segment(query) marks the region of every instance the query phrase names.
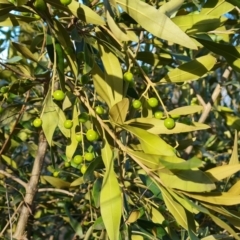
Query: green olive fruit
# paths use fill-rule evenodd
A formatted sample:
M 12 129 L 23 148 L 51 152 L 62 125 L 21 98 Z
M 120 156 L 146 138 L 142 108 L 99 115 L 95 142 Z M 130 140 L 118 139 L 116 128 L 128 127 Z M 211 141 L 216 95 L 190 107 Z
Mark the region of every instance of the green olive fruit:
M 47 9 L 47 8 L 46 4 L 44 0 L 35 0 L 34 4 L 33 4 L 36 9 L 42 11 L 46 11 Z
M 59 171 L 54 171 L 53 174 L 54 177 L 58 177 L 59 175 Z
M 61 3 L 65 6 L 69 5 L 72 1 L 73 0 L 60 0 Z
M 62 101 L 64 99 L 65 95 L 63 91 L 61 90 L 56 90 L 55 92 L 54 90 L 53 96 L 54 100 L 58 101 Z
M 86 137 L 88 141 L 92 142 L 97 140 L 99 136 L 98 135 L 98 134 L 95 130 L 91 129 L 89 129 L 86 134 Z
M 168 129 L 173 129 L 175 127 L 175 123 L 174 119 L 170 118 L 166 118 L 164 121 L 164 126 Z
M 89 116 L 86 112 L 82 112 L 79 116 L 79 122 L 84 123 L 88 121 L 89 120 Z
M 84 158 L 80 155 L 76 155 L 73 159 L 73 162 L 76 164 L 78 164 L 82 163 L 83 159 Z
M 71 163 L 67 161 L 64 163 L 64 165 L 66 168 L 71 166 Z
M 73 124 L 72 120 L 65 120 L 64 125 L 65 128 L 67 129 L 71 129 L 73 125 Z
M 95 158 L 94 157 L 93 153 L 86 152 L 84 155 L 84 159 L 87 161 L 91 161 Z
M 142 105 L 141 101 L 139 100 L 134 100 L 132 103 L 133 108 L 136 109 L 140 109 Z
M 95 110 L 98 115 L 100 115 L 104 114 L 104 108 L 103 110 L 102 106 L 97 106 L 96 105 Z
M 151 108 L 153 108 L 157 106 L 158 106 L 158 99 L 154 97 L 152 97 L 147 100 L 148 104 Z
M 154 117 L 157 119 L 161 119 L 163 116 L 164 115 L 162 111 L 157 111 L 154 113 Z
M 133 74 L 130 72 L 125 72 L 123 76 L 123 79 L 127 82 L 133 82 L 134 78 L 133 79 Z
M 33 122 L 34 123 L 32 123 L 34 127 L 38 128 L 42 126 L 42 120 L 40 118 L 36 118 Z
M 80 169 L 81 173 L 84 174 L 86 172 L 87 168 L 88 167 L 84 164 L 83 164 Z
M 83 138 L 83 135 L 81 133 L 77 133 L 75 136 L 77 142 L 81 142 Z

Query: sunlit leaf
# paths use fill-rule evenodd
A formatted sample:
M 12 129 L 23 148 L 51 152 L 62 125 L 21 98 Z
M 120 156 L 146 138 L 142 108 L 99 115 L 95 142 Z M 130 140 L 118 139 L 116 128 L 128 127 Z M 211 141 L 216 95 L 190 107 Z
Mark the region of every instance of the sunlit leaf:
M 106 172 L 105 172 L 100 195 L 100 209 L 102 218 L 108 234 L 109 240 L 114 240 L 118 239 L 119 235 L 119 230 L 122 211 L 122 205 L 121 192 L 119 186 L 113 167 L 113 162 L 114 160 L 112 151 L 108 143 L 106 141 L 104 147 L 102 150 L 102 157 L 106 168 Z
M 62 179 L 50 176 L 42 176 L 44 180 L 45 180 L 54 187 L 57 188 L 68 188 L 70 187 L 70 183 L 63 180 Z
M 171 42 L 173 42 L 184 46 L 188 48 L 196 49 L 196 45 L 194 43 L 184 32 L 180 30 L 178 26 L 173 23 L 165 14 L 161 13 L 154 7 L 141 1 L 135 0 L 127 1 L 129 0 L 116 0 L 116 2 L 120 4 L 124 11 L 125 11 L 137 22 L 144 28 L 155 36 Z
M 216 62 L 216 58 L 209 54 L 195 59 L 187 63 L 185 63 L 176 68 L 172 70 L 160 80 L 161 84 L 163 82 L 179 82 L 192 81 L 200 79 L 202 76 L 212 69 Z
M 111 108 L 109 113 L 110 115 L 110 116 L 115 123 L 123 124 L 125 120 L 129 107 L 129 100 L 126 98 L 124 98 L 124 99 L 116 104 Z

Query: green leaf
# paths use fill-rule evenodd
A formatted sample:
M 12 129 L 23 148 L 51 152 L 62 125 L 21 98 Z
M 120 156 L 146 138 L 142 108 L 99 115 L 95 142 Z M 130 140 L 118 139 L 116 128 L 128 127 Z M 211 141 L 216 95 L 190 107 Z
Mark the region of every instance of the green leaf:
M 132 1 L 124 0 L 116 0 L 116 2 L 120 4 L 124 11 L 125 11 L 137 22 L 144 28 L 151 33 L 157 37 L 161 38 L 168 41 L 176 43 L 191 49 L 197 49 L 195 43 L 176 25 L 164 14 L 159 12 L 156 8 L 142 1 L 136 0 L 130 0 Z
M 119 238 L 119 233 L 120 223 L 122 211 L 122 202 L 121 193 L 117 179 L 113 168 L 113 164 L 114 160 L 112 151 L 108 143 L 106 141 L 102 150 L 102 156 L 106 169 L 104 176 L 102 187 L 100 195 L 100 209 L 102 218 L 108 234 L 109 240 L 115 240 Z
M 159 9 L 159 12 L 166 14 L 168 17 L 172 17 L 170 16 L 176 14 L 178 10 L 182 5 L 184 2 L 184 0 L 170 0 L 169 2 L 165 2 Z
M 127 149 L 127 154 L 130 156 L 134 158 L 132 159 L 136 158 L 141 162 L 148 167 L 153 170 L 155 169 L 156 170 L 160 167 L 159 156 L 159 155 L 148 154 L 143 152 L 133 151 L 129 149 Z
M 164 201 L 167 207 L 167 208 L 175 218 L 179 225 L 180 224 L 183 228 L 187 229 L 188 227 L 186 214 L 183 207 L 171 197 L 171 196 L 165 188 L 161 187 L 161 190 Z
M 58 126 L 59 116 L 56 110 L 57 108 L 58 110 L 58 106 L 53 102 L 51 94 L 51 91 L 49 91 L 46 96 L 45 101 L 43 105 L 43 109 L 41 117 L 42 121 L 42 128 L 45 135 L 47 141 L 50 146 L 52 146 L 52 140 L 54 132 L 57 126 Z
M 10 13 L 6 13 L 8 14 L 2 15 L 0 17 L 0 26 L 2 27 L 6 27 L 21 26 L 27 23 L 31 23 L 30 22 L 36 21 L 36 19 L 35 17 L 31 17 L 16 15 Z M 14 8 L 13 8 L 10 10 L 10 8 L 6 9 L 8 10 L 4 10 L 7 12 L 16 9 Z
M 185 63 L 179 66 L 179 67 L 172 70 L 160 80 L 160 83 L 165 82 L 181 82 L 198 80 L 199 79 L 209 71 L 212 69 L 216 62 L 216 58 L 209 54 L 195 59 L 187 63 Z
M 90 8 L 83 4 L 81 4 L 75 1 L 73 1 L 67 6 L 62 5 L 59 0 L 47 0 L 45 1 L 49 3 L 53 6 L 54 6 L 58 9 L 60 9 L 64 11 L 71 12 L 74 16 L 87 23 L 95 24 L 96 25 L 100 25 L 105 24 L 104 20 L 95 12 Z
M 70 183 L 63 180 L 62 179 L 50 176 L 43 176 L 41 177 L 54 187 L 57 188 L 68 188 L 70 187 Z
M 228 193 L 234 194 L 235 195 L 239 195 L 240 193 L 240 180 L 238 180 L 228 191 Z
M 168 63 L 172 62 L 172 58 L 170 54 L 166 53 L 155 54 L 151 52 L 145 51 L 140 51 L 142 52 L 138 52 L 136 56 L 136 59 L 144 62 L 149 64 L 153 66 L 157 66 L 159 64 L 170 64 Z
M 80 177 L 76 179 L 70 184 L 70 187 L 73 187 L 78 186 L 84 183 L 83 178 L 84 177 Z
M 12 159 L 7 156 L 2 154 L 1 156 L 3 160 L 7 163 L 7 165 L 11 166 L 12 168 L 17 170 L 18 168 L 17 163 Z
M 188 15 L 176 16 L 171 20 L 185 32 L 192 35 L 193 34 L 201 32 L 201 33 L 206 32 L 213 30 L 214 30 L 220 26 L 221 22 L 219 16 L 219 15 L 214 16 L 210 15 L 196 14 L 192 14 Z
M 77 235 L 81 238 L 83 238 L 83 232 L 82 228 L 81 223 L 72 217 L 70 213 L 68 208 L 67 207 L 65 203 L 64 208 L 65 212 L 69 219 L 69 222 L 71 226 Z
M 145 130 L 127 125 L 120 126 L 130 132 L 137 137 L 141 144 L 142 148 L 145 153 L 162 155 L 167 156 L 173 156 L 175 155 L 174 148 L 168 144 L 161 138 L 158 136 L 151 133 L 149 133 Z
M 183 194 L 195 199 L 201 201 L 209 203 L 216 205 L 225 205 L 227 206 L 236 205 L 240 203 L 240 195 L 236 195 L 231 193 L 221 192 L 203 193 L 200 195 L 191 193 L 183 192 Z
M 172 162 L 171 158 L 169 158 L 169 161 L 164 160 L 160 158 L 160 163 L 168 169 L 183 170 L 189 170 L 194 168 L 198 168 L 203 166 L 203 162 L 199 159 L 195 158 L 185 161 L 183 159 L 183 162 L 177 163 Z
M 151 214 L 151 218 L 154 223 L 162 224 L 165 219 L 164 217 L 156 208 L 152 207 L 151 208 L 150 212 Z
M 228 164 L 230 165 L 237 164 L 239 163 L 238 156 L 238 131 L 235 130 L 234 142 L 232 154 Z
M 110 97 L 110 104 L 112 104 L 108 107 L 112 107 L 115 104 L 122 100 L 123 90 L 123 76 L 121 67 L 118 59 L 108 48 L 104 46 L 99 44 L 99 48 L 102 61 L 104 66 L 105 72 L 105 79 L 106 83 L 107 93 Z M 101 36 L 100 32 L 98 33 Z
M 127 34 L 123 32 L 120 28 L 115 22 L 113 18 L 111 16 L 109 12 L 109 11 L 106 12 L 107 22 L 109 27 L 112 32 L 117 39 L 122 42 L 123 41 L 129 41 L 131 40 Z M 138 38 L 134 39 L 135 42 L 139 41 L 138 40 Z
M 59 21 L 55 20 L 54 23 L 54 31 L 53 29 L 54 36 L 59 42 L 64 51 L 65 56 L 74 75 L 77 79 L 78 74 L 78 70 L 76 58 L 76 55 L 73 44 L 68 33 L 64 27 L 63 27 Z M 60 63 L 60 62 L 58 59 L 57 61 Z M 63 75 L 63 70 L 61 72 Z M 62 58 L 64 57 L 63 55 Z M 63 68 L 62 66 L 61 68 Z
M 188 115 L 196 113 L 203 111 L 203 107 L 201 106 L 195 105 L 193 106 L 185 106 L 177 108 L 168 112 L 168 114 L 173 115 Z
M 201 14 L 208 15 L 217 16 L 221 16 L 233 10 L 235 5 L 237 4 L 232 4 L 227 2 L 231 2 L 231 0 L 230 1 L 220 0 L 214 1 L 207 1 L 203 6 L 201 10 Z M 233 3 L 234 1 L 234 0 L 232 1 Z
M 180 133 L 189 132 L 195 131 L 208 129 L 211 128 L 207 125 L 202 123 L 194 122 L 192 122 L 192 125 L 187 125 L 182 123 L 176 122 L 175 123 L 175 127 L 172 129 L 167 129 L 164 124 L 164 120 L 160 120 L 155 118 L 139 118 L 135 119 L 132 119 L 124 123 L 127 124 L 128 124 L 134 127 L 138 127 L 140 128 L 147 129 L 147 132 L 157 135 L 160 134 L 176 134 Z
M 166 187 L 178 189 L 183 191 L 194 192 L 208 192 L 213 190 L 217 188 L 216 187 L 212 180 L 208 176 L 208 175 L 203 172 L 199 170 L 180 170 L 176 171 L 168 172 L 159 171 L 159 175 L 161 179 Z
M 213 42 L 210 38 L 207 38 L 208 40 L 198 37 L 195 36 L 195 39 L 205 47 L 209 50 L 216 54 L 223 56 L 227 61 L 236 71 L 240 71 L 240 64 L 239 59 L 240 57 L 239 48 L 235 47 L 231 45 L 226 44 L 222 44 Z
M 91 71 L 92 75 L 95 89 L 97 93 L 101 98 L 101 99 L 105 101 L 108 106 L 111 106 L 111 96 L 108 92 L 109 88 L 108 85 L 104 79 L 104 75 L 100 68 L 96 63 Z
M 227 165 L 224 165 L 213 168 L 210 169 L 205 172 L 210 176 L 214 181 L 219 181 L 225 178 L 229 177 L 235 173 L 239 171 L 240 171 L 240 164 L 231 164 Z
M 20 52 L 23 56 L 35 62 L 38 62 L 38 58 L 32 53 L 28 47 L 21 44 L 20 43 L 12 42 L 13 45 L 16 50 Z
M 109 114 L 113 122 L 120 124 L 123 124 L 127 115 L 127 114 L 129 107 L 129 99 L 125 98 L 119 102 L 117 103 L 110 109 Z

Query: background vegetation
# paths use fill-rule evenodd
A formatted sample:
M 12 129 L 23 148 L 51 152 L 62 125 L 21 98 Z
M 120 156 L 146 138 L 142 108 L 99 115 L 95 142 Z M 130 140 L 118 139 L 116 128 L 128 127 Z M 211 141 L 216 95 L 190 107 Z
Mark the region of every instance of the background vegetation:
M 240 219 L 239 207 L 240 193 L 238 150 L 238 132 L 240 128 L 239 107 L 240 98 L 239 91 L 240 52 L 239 43 L 239 14 L 240 2 L 236 0 L 169 0 L 103 0 L 84 1 L 50 0 L 0 0 L 1 51 L 0 72 L 0 238 L 5 239 L 106 239 L 114 240 L 171 239 L 239 239 Z

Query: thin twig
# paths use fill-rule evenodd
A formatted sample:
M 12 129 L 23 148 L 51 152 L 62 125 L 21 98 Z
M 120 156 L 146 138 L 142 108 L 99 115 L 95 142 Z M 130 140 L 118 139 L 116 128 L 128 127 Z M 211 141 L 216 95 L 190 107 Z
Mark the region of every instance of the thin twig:
M 75 195 L 75 194 L 68 191 L 62 189 L 50 188 L 41 188 L 37 190 L 39 191 L 37 192 L 57 192 L 61 193 L 74 197 Z
M 9 220 L 2 230 L 0 234 L 0 237 L 4 236 L 3 235 L 3 234 L 12 220 L 18 212 L 22 205 L 23 205 L 24 201 L 21 201 L 19 205 Z
M 10 178 L 21 185 L 25 188 L 27 187 L 27 183 L 26 183 L 20 179 L 16 177 L 11 174 L 8 173 L 3 170 L 0 170 L 0 174 L 1 174 L 9 178 Z

